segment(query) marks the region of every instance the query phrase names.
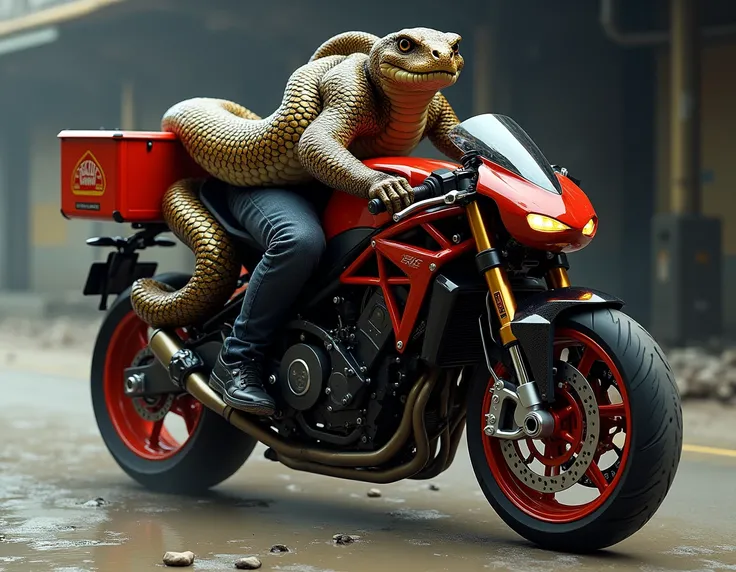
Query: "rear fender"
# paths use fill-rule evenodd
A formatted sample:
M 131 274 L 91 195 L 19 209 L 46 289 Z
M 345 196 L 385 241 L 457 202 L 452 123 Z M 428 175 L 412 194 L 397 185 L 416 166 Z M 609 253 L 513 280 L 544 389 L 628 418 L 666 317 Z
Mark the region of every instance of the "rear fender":
M 623 301 L 611 295 L 593 289 L 577 287 L 569 287 L 558 289 L 548 290 L 531 295 L 521 301 L 511 325 L 512 332 L 519 342 L 530 370 L 530 377 L 536 381 L 542 401 L 550 402 L 554 398 L 553 375 L 553 343 L 555 322 L 562 316 L 584 309 L 595 307 L 605 307 L 619 309 L 625 305 Z

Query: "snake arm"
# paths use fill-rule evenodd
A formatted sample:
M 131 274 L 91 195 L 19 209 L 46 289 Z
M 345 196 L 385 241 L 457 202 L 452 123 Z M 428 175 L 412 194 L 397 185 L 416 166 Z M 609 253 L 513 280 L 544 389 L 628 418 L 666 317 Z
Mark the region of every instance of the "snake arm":
M 367 167 L 350 152 L 348 146 L 356 136 L 357 118 L 335 108 L 325 110 L 305 131 L 299 143 L 299 158 L 305 169 L 313 176 L 333 188 L 364 198 L 368 198 L 368 192 L 373 183 L 385 178 L 383 174 Z

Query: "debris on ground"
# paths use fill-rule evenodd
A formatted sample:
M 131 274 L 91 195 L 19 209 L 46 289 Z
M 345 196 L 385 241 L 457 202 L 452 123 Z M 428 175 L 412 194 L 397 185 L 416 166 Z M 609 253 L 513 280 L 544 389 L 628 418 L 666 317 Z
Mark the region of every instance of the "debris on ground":
M 255 556 L 239 558 L 235 563 L 235 567 L 238 569 L 253 570 L 260 568 L 262 564 L 260 560 Z
M 379 489 L 375 488 L 370 488 L 366 495 L 370 498 L 377 498 L 381 497 L 381 492 Z
M 107 501 L 101 497 L 96 498 L 88 501 L 83 504 L 83 506 L 88 507 L 98 507 L 103 506 L 107 504 Z
M 169 551 L 164 554 L 163 558 L 163 562 L 166 566 L 179 567 L 185 567 L 190 566 L 194 563 L 195 555 L 191 551 L 181 552 L 173 552 Z
M 682 348 L 665 350 L 664 352 L 672 368 L 680 394 L 684 398 L 693 398 L 698 399 L 709 398 L 724 402 L 736 402 L 736 349 L 732 348 L 707 350 L 706 348 L 688 347 Z
M 441 489 L 435 484 L 431 483 L 428 485 L 428 489 L 431 491 L 438 491 Z
M 270 552 L 273 553 L 281 553 L 290 552 L 289 548 L 286 545 L 282 544 L 276 544 L 271 547 Z
M 345 534 L 335 534 L 333 537 L 333 541 L 339 545 L 345 545 L 353 543 L 357 539 L 351 535 Z

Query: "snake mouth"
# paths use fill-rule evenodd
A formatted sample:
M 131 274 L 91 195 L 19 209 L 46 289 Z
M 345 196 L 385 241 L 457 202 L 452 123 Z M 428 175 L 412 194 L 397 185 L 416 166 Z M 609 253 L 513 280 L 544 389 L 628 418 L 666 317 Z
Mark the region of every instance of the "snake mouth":
M 429 72 L 420 72 L 412 71 L 387 63 L 381 63 L 380 68 L 383 75 L 393 80 L 408 83 L 434 82 L 451 83 L 457 78 L 457 71 L 441 70 L 437 70 Z

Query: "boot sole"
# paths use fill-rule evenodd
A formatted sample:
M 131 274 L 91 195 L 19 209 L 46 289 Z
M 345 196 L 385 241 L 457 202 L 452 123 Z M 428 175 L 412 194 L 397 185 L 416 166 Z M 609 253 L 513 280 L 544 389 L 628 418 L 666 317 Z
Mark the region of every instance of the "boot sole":
M 208 383 L 209 387 L 218 392 L 221 398 L 226 404 L 235 409 L 248 413 L 260 416 L 272 416 L 275 412 L 275 408 L 265 405 L 256 404 L 249 402 L 244 402 L 232 399 L 224 390 L 224 386 L 217 376 L 213 374 Z

